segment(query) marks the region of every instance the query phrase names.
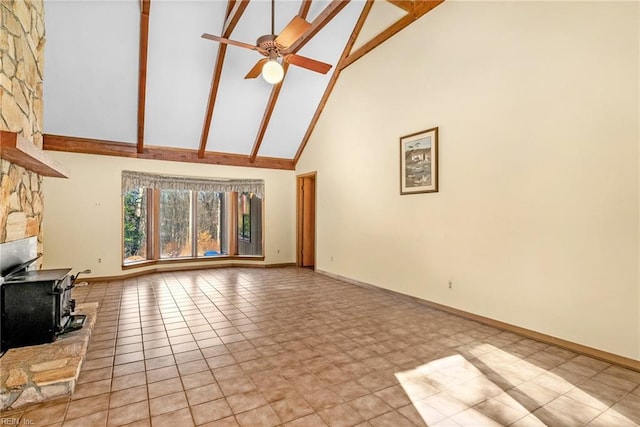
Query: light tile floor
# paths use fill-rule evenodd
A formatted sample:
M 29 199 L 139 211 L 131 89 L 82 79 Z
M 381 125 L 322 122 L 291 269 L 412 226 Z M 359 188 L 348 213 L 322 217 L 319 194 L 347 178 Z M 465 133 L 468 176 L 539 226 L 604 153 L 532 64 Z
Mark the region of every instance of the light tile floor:
M 1 414 L 3 419 L 17 419 L 35 426 L 241 426 L 428 426 L 632 426 L 640 424 L 640 373 L 626 369 L 442 312 L 389 293 L 358 287 L 302 269 L 286 268 L 278 269 L 218 269 L 150 275 L 136 279 L 93 284 L 73 291 L 77 301 L 102 303 L 85 362 L 73 397 Z

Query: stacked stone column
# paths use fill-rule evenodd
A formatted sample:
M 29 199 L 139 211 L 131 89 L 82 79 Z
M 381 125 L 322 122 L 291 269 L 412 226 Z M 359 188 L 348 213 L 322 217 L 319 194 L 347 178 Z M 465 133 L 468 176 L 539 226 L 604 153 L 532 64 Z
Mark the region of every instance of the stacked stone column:
M 43 114 L 42 91 L 44 48 L 45 43 L 44 12 L 43 0 L 3 0 L 0 7 L 0 129 L 18 133 L 42 149 L 42 132 Z M 0 243 L 11 241 L 34 236 L 38 236 L 38 252 L 42 251 L 42 228 L 43 198 L 41 188 L 42 179 L 39 175 L 3 159 L 0 162 Z

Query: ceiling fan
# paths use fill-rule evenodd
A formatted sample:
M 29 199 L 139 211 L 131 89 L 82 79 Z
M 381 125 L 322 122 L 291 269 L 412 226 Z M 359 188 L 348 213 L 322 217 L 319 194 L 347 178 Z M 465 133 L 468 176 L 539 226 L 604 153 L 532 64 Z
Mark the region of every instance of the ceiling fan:
M 274 28 L 274 0 L 271 1 L 271 34 L 260 36 L 253 45 L 205 33 L 201 37 L 230 45 L 237 46 L 257 51 L 267 58 L 260 59 L 246 75 L 245 79 L 255 78 L 262 73 L 264 79 L 271 84 L 279 83 L 284 76 L 284 71 L 278 59 L 282 57 L 282 61 L 319 73 L 326 74 L 332 65 L 293 53 L 288 49 L 312 26 L 304 19 L 297 15 L 288 23 L 279 35 L 275 35 Z

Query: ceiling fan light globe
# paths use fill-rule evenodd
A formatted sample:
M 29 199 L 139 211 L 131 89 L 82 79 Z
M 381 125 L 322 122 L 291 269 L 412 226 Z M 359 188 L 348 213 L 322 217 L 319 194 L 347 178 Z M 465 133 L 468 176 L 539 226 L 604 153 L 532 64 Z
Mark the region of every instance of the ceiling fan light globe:
M 262 75 L 265 81 L 271 84 L 276 84 L 283 80 L 284 75 L 284 71 L 282 66 L 277 60 L 273 59 L 265 63 L 262 69 Z

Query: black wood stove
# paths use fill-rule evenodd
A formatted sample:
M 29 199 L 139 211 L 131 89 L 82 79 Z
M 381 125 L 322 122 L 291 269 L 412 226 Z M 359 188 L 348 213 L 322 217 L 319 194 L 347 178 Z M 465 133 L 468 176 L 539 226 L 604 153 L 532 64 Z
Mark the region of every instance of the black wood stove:
M 69 274 L 71 268 L 39 270 L 28 271 L 28 267 L 40 257 L 38 256 L 3 273 L 0 282 L 1 334 L 0 343 L 0 351 L 4 352 L 10 348 L 47 343 L 55 340 L 60 334 L 81 328 L 86 317 L 82 315 L 71 315 L 75 308 L 75 300 L 71 299 L 71 290 L 77 277 Z

